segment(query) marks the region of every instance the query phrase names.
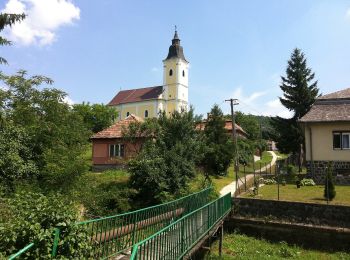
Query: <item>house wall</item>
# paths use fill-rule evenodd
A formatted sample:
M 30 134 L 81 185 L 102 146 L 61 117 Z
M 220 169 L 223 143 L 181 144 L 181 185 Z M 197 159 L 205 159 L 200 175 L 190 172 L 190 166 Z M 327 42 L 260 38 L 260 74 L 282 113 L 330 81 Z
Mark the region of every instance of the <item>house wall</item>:
M 314 123 L 305 125 L 305 138 L 306 160 L 309 161 L 312 159 L 315 161 L 350 161 L 350 150 L 333 150 L 333 131 L 342 131 L 346 130 L 350 131 L 350 122 L 347 123 Z M 312 133 L 312 143 L 310 140 L 310 128 Z M 311 158 L 311 148 L 312 150 L 312 158 Z M 311 142 L 312 144 L 312 149 L 310 146 Z
M 134 143 L 126 142 L 120 139 L 92 139 L 92 158 L 93 166 L 106 165 L 110 166 L 123 165 L 130 159 L 136 156 L 140 150 L 144 141 L 140 139 L 140 140 Z M 124 148 L 125 156 L 119 158 L 115 157 L 113 158 L 109 157 L 109 144 L 125 144 Z
M 333 150 L 333 131 L 350 131 L 350 122 L 346 123 L 313 123 L 304 125 L 305 131 L 305 144 L 306 156 L 307 176 L 314 179 L 316 183 L 321 184 L 325 183 L 325 178 L 328 166 L 328 162 L 333 162 L 333 174 L 337 184 L 350 185 L 350 150 Z

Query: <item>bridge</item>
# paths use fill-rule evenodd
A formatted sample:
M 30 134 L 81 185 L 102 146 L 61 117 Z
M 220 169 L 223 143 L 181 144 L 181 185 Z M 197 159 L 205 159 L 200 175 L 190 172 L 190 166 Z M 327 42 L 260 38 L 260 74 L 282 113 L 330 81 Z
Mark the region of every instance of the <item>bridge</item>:
M 142 259 L 146 260 L 161 259 L 185 259 L 190 257 L 202 244 L 208 237 L 217 232 L 222 225 L 225 218 L 231 210 L 231 193 L 214 200 L 210 200 L 211 187 L 201 191 L 170 202 L 126 213 L 76 223 L 74 227 L 84 230 L 92 249 L 89 256 L 94 259 Z M 63 249 L 61 248 L 62 232 L 65 232 L 60 228 L 56 228 L 54 234 L 54 239 L 52 251 L 52 257 L 59 257 Z M 9 258 L 14 259 L 31 247 L 27 247 Z

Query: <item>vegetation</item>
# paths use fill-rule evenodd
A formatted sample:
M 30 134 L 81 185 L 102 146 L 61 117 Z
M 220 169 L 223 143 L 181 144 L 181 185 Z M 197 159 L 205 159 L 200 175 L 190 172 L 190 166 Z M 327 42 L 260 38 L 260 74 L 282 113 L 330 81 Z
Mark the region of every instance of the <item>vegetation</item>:
M 88 129 L 94 133 L 96 133 L 110 126 L 118 116 L 116 109 L 110 106 L 101 104 L 92 104 L 83 102 L 82 104 L 73 104 L 73 111 L 77 112 L 83 119 L 87 129 Z
M 333 173 L 333 164 L 330 162 L 329 161 L 326 174 L 324 192 L 324 196 L 326 199 L 331 201 L 335 198 L 336 194 L 334 182 Z
M 286 70 L 286 77 L 282 76 L 282 83 L 280 87 L 283 92 L 283 97 L 279 97 L 283 106 L 293 112 L 292 118 L 288 119 L 277 117 L 273 119 L 272 123 L 275 129 L 275 134 L 274 138 L 277 142 L 277 146 L 280 151 L 284 153 L 292 153 L 298 156 L 300 159 L 301 147 L 304 147 L 304 136 L 303 131 L 297 121 L 308 112 L 315 101 L 319 94 L 319 90 L 317 86 L 317 81 L 313 81 L 315 76 L 311 69 L 307 67 L 307 62 L 304 54 L 301 50 L 296 48 L 293 52 L 289 61 L 288 62 L 288 66 Z M 301 168 L 301 162 L 299 159 L 299 164 Z
M 129 162 L 130 182 L 130 187 L 137 191 L 136 200 L 144 206 L 151 205 L 170 200 L 183 195 L 188 192 L 190 179 L 194 178 L 196 173 L 196 164 L 202 159 L 203 147 L 199 137 L 199 132 L 195 130 L 195 122 L 192 108 L 187 112 L 174 112 L 168 117 L 164 113 L 160 115 L 159 119 L 154 121 L 153 128 L 153 138 L 147 140 L 138 156 Z
M 235 148 L 231 137 L 227 133 L 225 129 L 225 120 L 222 111 L 217 105 L 213 105 L 215 106 L 211 109 L 210 116 L 205 127 L 204 132 L 205 139 L 204 139 L 207 150 L 205 151 L 205 155 L 202 163 L 204 167 L 206 172 L 212 175 L 227 175 L 227 170 L 234 156 Z
M 350 254 L 343 252 L 324 252 L 313 250 L 307 250 L 295 245 L 289 245 L 285 242 L 279 242 L 275 243 L 267 241 L 263 239 L 259 239 L 240 234 L 235 233 L 231 234 L 225 234 L 223 242 L 223 257 L 218 257 L 218 240 L 214 243 L 211 249 L 211 253 L 206 259 L 247 259 L 275 259 L 275 260 L 284 258 L 297 259 L 322 259 L 326 260 L 337 259 L 346 259 L 350 258 Z
M 298 189 L 295 184 L 287 184 L 284 186 L 280 185 L 280 200 L 294 201 L 314 203 L 319 203 L 323 204 L 328 203 L 324 197 L 324 185 L 304 186 Z M 338 205 L 350 205 L 350 186 L 337 186 L 337 196 L 331 202 L 331 204 Z M 259 188 L 259 195 L 254 198 L 261 199 L 268 199 L 277 200 L 278 196 L 278 189 L 277 185 L 266 185 Z M 242 197 L 251 197 L 251 194 L 243 194 Z

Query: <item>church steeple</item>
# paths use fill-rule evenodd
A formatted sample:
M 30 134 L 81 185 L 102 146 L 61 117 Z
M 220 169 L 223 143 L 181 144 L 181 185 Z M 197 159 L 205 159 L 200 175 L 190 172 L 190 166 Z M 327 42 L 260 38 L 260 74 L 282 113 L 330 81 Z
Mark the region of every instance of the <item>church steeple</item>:
M 183 52 L 183 48 L 180 44 L 180 39 L 177 32 L 176 25 L 175 27 L 175 31 L 174 36 L 172 40 L 172 44 L 169 48 L 169 50 L 166 60 L 173 58 L 179 58 L 184 60 L 185 62 L 186 60 Z

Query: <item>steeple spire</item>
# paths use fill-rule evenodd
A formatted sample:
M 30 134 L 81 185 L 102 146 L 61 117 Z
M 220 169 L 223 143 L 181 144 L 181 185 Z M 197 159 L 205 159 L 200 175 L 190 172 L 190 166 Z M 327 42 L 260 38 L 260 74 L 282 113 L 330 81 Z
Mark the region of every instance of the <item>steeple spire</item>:
M 178 35 L 177 28 L 176 24 L 175 27 L 175 31 L 174 36 L 172 40 L 172 44 L 169 48 L 168 56 L 167 56 L 166 60 L 174 57 L 176 58 L 180 58 L 186 61 L 185 56 L 184 58 L 183 48 L 180 44 L 180 39 Z

